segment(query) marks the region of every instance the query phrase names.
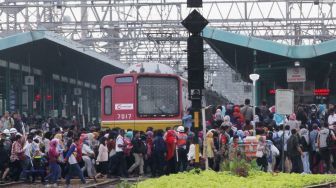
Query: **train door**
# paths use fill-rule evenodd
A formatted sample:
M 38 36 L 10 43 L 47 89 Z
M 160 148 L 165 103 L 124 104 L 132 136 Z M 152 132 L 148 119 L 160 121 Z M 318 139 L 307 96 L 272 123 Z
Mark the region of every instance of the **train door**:
M 113 112 L 114 125 L 115 127 L 119 127 L 123 129 L 134 129 L 135 109 L 135 78 L 131 75 L 127 75 L 129 76 L 119 76 L 115 77 L 115 80 L 112 93 Z
M 112 83 L 113 77 L 111 76 L 107 76 L 102 79 L 101 88 L 101 120 L 102 118 L 101 126 L 103 129 L 110 128 L 114 127 L 114 121 L 112 113 L 112 93 L 113 81 Z

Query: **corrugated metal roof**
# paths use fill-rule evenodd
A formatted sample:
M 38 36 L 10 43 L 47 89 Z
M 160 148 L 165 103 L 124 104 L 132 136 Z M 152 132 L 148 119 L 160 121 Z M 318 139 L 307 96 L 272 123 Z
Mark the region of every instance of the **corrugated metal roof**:
M 202 36 L 207 39 L 217 40 L 218 41 L 238 46 L 249 48 L 252 50 L 256 50 L 272 54 L 289 58 L 294 59 L 305 59 L 314 58 L 320 56 L 325 55 L 336 52 L 336 40 L 332 40 L 313 45 L 287 45 L 276 42 L 271 41 L 250 36 L 246 36 L 208 27 L 203 30 Z
M 100 54 L 92 50 L 87 46 L 78 43 L 65 38 L 55 33 L 48 31 L 29 31 L 31 32 L 26 32 L 13 35 L 8 37 L 2 38 L 0 40 L 0 51 L 6 50 L 10 48 L 14 48 L 29 43 L 45 39 L 46 40 L 50 41 L 62 46 L 69 48 L 74 51 L 78 52 L 86 56 L 93 58 L 102 62 L 110 65 L 118 69 L 120 69 L 124 70 L 127 66 L 116 60 L 108 58 L 108 57 Z

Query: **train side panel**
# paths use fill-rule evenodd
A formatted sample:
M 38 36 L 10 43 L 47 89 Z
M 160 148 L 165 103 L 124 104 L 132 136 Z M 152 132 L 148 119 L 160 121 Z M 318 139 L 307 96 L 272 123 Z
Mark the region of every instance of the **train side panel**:
M 135 109 L 136 109 L 135 98 L 135 85 L 134 83 L 136 79 L 135 75 L 128 74 L 130 75 L 112 75 L 104 77 L 102 81 L 102 128 L 110 128 L 119 127 L 127 129 L 134 129 Z M 108 88 L 111 88 L 112 92 L 111 96 L 109 95 Z M 111 113 L 109 113 L 109 108 L 111 108 Z M 107 98 L 111 97 L 111 103 L 109 101 L 110 99 Z

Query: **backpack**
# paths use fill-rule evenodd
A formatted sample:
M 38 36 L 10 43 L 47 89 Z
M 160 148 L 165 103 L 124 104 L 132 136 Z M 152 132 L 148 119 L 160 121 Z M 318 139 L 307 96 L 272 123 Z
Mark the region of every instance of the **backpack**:
M 331 132 L 334 130 L 329 129 L 329 133 L 326 141 L 327 145 L 328 148 L 333 147 L 335 145 L 333 140 L 332 139 Z
M 77 154 L 76 158 L 77 162 L 80 162 L 82 159 L 82 145 L 78 146 L 77 147 Z
M 293 136 L 292 136 L 288 139 L 287 144 L 287 152 L 290 156 L 294 151 L 295 153 L 296 147 L 294 145 L 294 141 L 295 137 Z
M 275 132 L 275 137 L 273 138 L 274 144 L 274 145 L 278 150 L 282 150 L 283 146 L 283 137 L 282 139 L 283 136 L 280 137 L 278 131 L 276 134 Z
M 79 162 L 82 160 L 82 146 L 79 146 L 75 145 L 76 149 L 76 150 L 73 154 L 75 157 L 78 163 Z

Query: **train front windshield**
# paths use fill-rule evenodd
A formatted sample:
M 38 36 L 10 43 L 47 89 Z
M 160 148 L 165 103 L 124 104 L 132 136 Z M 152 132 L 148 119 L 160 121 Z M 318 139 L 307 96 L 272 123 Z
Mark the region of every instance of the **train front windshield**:
M 179 83 L 177 77 L 147 77 L 143 76 L 138 78 L 138 114 L 141 116 L 165 115 L 179 115 Z

